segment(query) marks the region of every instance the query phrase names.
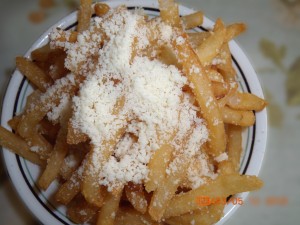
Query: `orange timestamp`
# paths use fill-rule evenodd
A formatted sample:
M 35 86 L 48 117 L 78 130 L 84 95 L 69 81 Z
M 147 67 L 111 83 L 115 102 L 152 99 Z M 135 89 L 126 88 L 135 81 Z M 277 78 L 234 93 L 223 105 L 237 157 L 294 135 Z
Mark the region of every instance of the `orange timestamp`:
M 228 199 L 225 197 L 219 197 L 201 196 L 197 196 L 196 201 L 197 205 L 201 206 L 216 205 L 226 205 L 230 204 L 237 205 L 243 205 L 244 203 L 243 199 L 239 197 L 232 197 Z

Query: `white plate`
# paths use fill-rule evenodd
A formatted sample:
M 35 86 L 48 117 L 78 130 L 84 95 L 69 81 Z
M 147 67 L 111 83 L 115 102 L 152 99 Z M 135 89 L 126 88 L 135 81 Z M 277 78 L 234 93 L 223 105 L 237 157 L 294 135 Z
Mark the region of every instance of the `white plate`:
M 73 224 L 66 216 L 66 211 L 65 207 L 57 205 L 53 200 L 53 194 L 57 187 L 57 183 L 53 183 L 47 191 L 43 192 L 35 184 L 40 173 L 40 171 L 38 167 L 20 157 L 8 151 L 3 151 L 5 164 L 9 175 L 17 191 L 25 203 L 37 218 L 45 225 L 62 224 Z M 241 161 L 241 167 L 240 172 L 244 174 L 254 175 L 258 175 L 262 162 L 266 146 L 267 128 L 267 120 L 266 109 L 256 114 L 256 124 L 243 132 L 243 145 L 244 155 Z M 33 90 L 27 80 L 16 70 L 12 76 L 7 89 L 3 105 L 1 125 L 10 129 L 6 122 L 10 119 L 17 113 L 21 111 L 25 104 L 26 98 Z M 233 40 L 230 44 L 234 65 L 237 71 L 240 87 L 243 91 L 252 93 L 258 96 L 263 97 L 261 86 L 254 70 L 246 56 L 238 45 Z M 48 42 L 48 34 L 53 28 L 58 27 L 65 29 L 73 29 L 76 25 L 77 17 L 77 13 L 72 13 L 56 24 L 43 34 L 28 51 L 25 56 L 28 57 L 31 51 L 42 46 Z M 152 1 L 126 0 L 128 1 L 110 1 L 106 3 L 113 7 L 124 4 L 130 9 L 137 7 L 143 7 L 146 13 L 151 16 L 157 16 L 159 13 L 157 2 Z M 223 224 L 239 206 L 230 204 L 225 207 L 224 216 L 217 225 Z M 204 30 L 212 27 L 214 23 L 205 17 L 203 25 L 200 29 Z M 180 6 L 180 15 L 190 14 L 194 11 L 182 6 Z M 243 193 L 236 196 L 245 199 L 248 193 Z

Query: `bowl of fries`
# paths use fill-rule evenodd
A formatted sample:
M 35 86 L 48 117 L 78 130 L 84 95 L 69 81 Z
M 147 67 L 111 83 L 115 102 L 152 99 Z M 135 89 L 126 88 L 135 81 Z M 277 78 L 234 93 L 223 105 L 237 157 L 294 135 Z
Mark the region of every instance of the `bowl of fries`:
M 220 18 L 214 23 L 201 13 L 177 4 L 172 0 L 162 1 L 114 1 L 92 4 L 90 0 L 82 0 L 80 9 L 55 24 L 38 39 L 25 55 L 16 58 L 17 69 L 12 76 L 4 98 L 0 131 L 0 145 L 4 147 L 3 156 L 8 173 L 18 193 L 35 216 L 44 224 L 74 224 L 87 223 L 100 225 L 115 224 L 223 224 L 244 201 L 248 192 L 258 190 L 264 183 L 257 177 L 262 164 L 267 136 L 266 102 L 257 76 L 244 52 L 232 39 L 245 30 L 245 25 L 241 23 L 226 25 Z

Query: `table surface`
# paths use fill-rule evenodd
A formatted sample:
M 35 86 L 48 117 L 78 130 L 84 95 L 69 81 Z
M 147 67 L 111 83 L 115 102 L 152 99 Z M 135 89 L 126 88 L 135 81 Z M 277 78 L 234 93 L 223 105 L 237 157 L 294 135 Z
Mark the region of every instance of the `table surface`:
M 277 225 L 292 225 L 299 224 L 300 218 L 300 138 L 299 134 L 300 120 L 300 0 L 218 0 L 183 0 L 179 2 L 186 6 L 203 11 L 208 18 L 214 20 L 220 17 L 228 24 L 235 22 L 243 22 L 247 24 L 248 28 L 246 33 L 237 38 L 238 43 L 246 53 L 255 68 L 263 88 L 265 96 L 269 103 L 268 110 L 268 140 L 266 152 L 262 168 L 259 177 L 263 179 L 265 183 L 264 187 L 259 191 L 249 195 L 248 199 L 234 214 L 226 223 L 234 225 L 240 224 Z M 0 97 L 3 98 L 8 80 L 15 66 L 14 62 L 15 56 L 24 54 L 31 45 L 45 30 L 61 18 L 69 13 L 71 9 L 66 5 L 72 0 L 57 0 L 57 6 L 47 11 L 46 20 L 39 24 L 32 24 L 28 19 L 28 13 L 39 9 L 38 0 L 1 0 L 0 5 Z M 0 224 L 14 224 L 18 225 L 39 224 L 24 205 L 12 186 L 1 161 L 0 168 Z M 282 199 L 289 200 L 285 205 L 270 204 L 269 199 Z M 287 83 L 294 83 L 293 87 L 288 87 Z

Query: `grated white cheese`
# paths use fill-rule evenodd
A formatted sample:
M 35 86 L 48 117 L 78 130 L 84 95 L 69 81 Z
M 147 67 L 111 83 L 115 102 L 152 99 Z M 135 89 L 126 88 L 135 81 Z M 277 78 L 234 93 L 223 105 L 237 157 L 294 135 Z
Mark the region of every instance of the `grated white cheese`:
M 137 45 L 138 49 L 146 49 L 150 43 L 148 39 L 149 31 L 142 26 L 144 17 L 140 11 L 131 12 L 118 7 L 101 18 L 95 18 L 89 30 L 79 34 L 76 43 L 64 45 L 58 42 L 53 42 L 52 45 L 63 47 L 67 51 L 66 68 L 83 75 L 87 78 L 81 85 L 78 95 L 72 98 L 73 108 L 73 116 L 71 120 L 73 127 L 83 133 L 88 135 L 94 148 L 92 154 L 92 165 L 89 169 L 89 173 L 96 174 L 99 184 L 107 186 L 109 191 L 128 182 L 140 183 L 148 177 L 148 169 L 147 165 L 154 151 L 176 134 L 174 140 L 171 144 L 175 147 L 175 155 L 184 153 L 191 157 L 197 155 L 201 146 L 208 138 L 208 132 L 203 120 L 198 118 L 197 114 L 200 109 L 193 105 L 189 94 L 181 92 L 183 87 L 188 84 L 187 78 L 174 66 L 168 66 L 157 60 L 150 60 L 147 56 L 137 55 L 133 58 L 133 44 Z M 172 28 L 157 20 L 159 43 L 170 44 L 173 36 Z M 103 150 L 107 148 L 106 143 L 115 139 L 115 135 L 123 128 L 125 134 L 111 153 L 107 161 L 103 156 Z M 48 115 L 49 120 L 57 121 L 70 95 L 61 96 L 60 104 L 56 105 Z M 191 134 L 184 150 L 179 142 L 183 140 L 187 132 Z M 56 29 L 51 36 L 52 40 L 57 39 L 61 34 Z M 185 40 L 181 37 L 176 39 L 177 44 L 182 44 Z M 72 75 L 68 75 L 64 82 L 71 82 Z M 170 166 L 169 171 L 176 170 L 175 164 Z M 190 68 L 196 72 L 202 72 L 197 68 Z M 152 52 L 152 57 L 157 53 Z M 202 180 L 199 177 L 198 183 Z M 173 182 L 181 182 L 177 180 Z

